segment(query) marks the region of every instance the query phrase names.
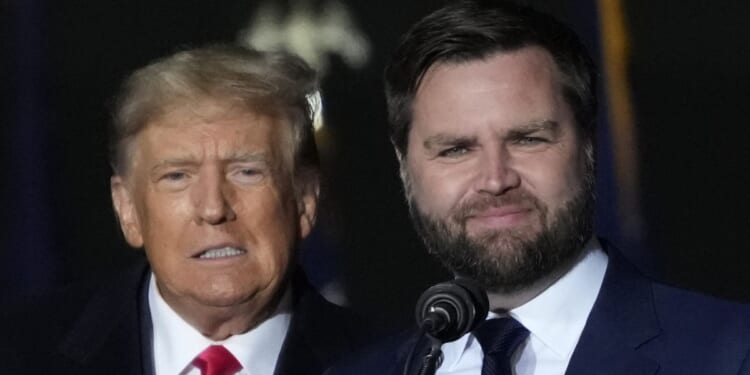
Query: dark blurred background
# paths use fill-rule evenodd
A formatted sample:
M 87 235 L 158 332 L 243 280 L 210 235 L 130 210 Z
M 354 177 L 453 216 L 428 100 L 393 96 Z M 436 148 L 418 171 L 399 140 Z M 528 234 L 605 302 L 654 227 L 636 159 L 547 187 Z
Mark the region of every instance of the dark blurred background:
M 293 46 L 322 67 L 325 125 L 318 134 L 327 183 L 323 217 L 301 258 L 314 283 L 381 324 L 410 324 L 414 301 L 424 288 L 449 276 L 429 259 L 411 227 L 398 179 L 397 164 L 386 135 L 381 73 L 387 58 L 408 26 L 444 1 L 225 0 L 212 2 L 151 0 L 105 1 L 0 0 L 0 75 L 2 79 L 0 177 L 0 294 L 8 296 L 41 291 L 72 281 L 102 276 L 124 265 L 137 254 L 123 242 L 111 210 L 107 153 L 108 102 L 127 73 L 182 46 L 234 41 Z M 525 2 L 558 16 L 578 31 L 602 66 L 602 112 L 600 130 L 598 230 L 624 250 L 639 267 L 672 283 L 734 300 L 750 301 L 750 255 L 745 237 L 748 224 L 750 174 L 744 160 L 749 160 L 750 36 L 744 28 L 750 15 L 749 2 L 575 0 L 554 2 L 537 0 Z

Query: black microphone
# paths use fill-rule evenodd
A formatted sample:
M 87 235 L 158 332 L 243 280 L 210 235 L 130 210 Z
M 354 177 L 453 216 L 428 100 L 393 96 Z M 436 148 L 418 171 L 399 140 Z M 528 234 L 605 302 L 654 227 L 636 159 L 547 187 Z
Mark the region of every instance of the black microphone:
M 451 281 L 439 283 L 427 289 L 418 300 L 416 310 L 416 319 L 419 326 L 426 334 L 443 343 L 454 341 L 472 330 L 479 324 L 485 320 L 489 309 L 489 304 L 486 292 L 473 280 L 464 278 L 458 278 Z

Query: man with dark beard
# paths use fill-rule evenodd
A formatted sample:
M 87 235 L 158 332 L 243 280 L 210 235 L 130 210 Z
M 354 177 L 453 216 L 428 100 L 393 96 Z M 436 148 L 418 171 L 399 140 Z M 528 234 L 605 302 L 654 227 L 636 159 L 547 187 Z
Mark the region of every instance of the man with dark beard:
M 612 246 L 593 235 L 596 74 L 593 63 L 573 32 L 552 18 L 524 7 L 503 3 L 490 5 L 465 2 L 438 10 L 420 21 L 405 35 L 386 70 L 386 90 L 391 126 L 391 139 L 397 154 L 412 218 L 429 251 L 458 276 L 473 278 L 487 291 L 491 311 L 487 320 L 472 332 L 442 346 L 443 357 L 436 374 L 750 374 L 750 308 L 656 283 L 640 274 Z M 412 333 L 411 338 L 399 338 L 336 371 L 349 374 L 378 374 L 403 373 L 410 352 L 418 365 L 425 352 Z

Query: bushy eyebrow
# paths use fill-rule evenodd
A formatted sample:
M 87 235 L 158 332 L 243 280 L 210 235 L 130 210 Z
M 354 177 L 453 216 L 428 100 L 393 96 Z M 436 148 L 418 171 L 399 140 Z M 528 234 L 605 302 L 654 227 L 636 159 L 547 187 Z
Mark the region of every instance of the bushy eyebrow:
M 437 148 L 441 148 L 446 146 L 465 145 L 469 145 L 474 144 L 478 141 L 476 136 L 461 136 L 451 135 L 443 133 L 439 133 L 426 138 L 423 142 L 423 148 L 430 150 Z
M 543 120 L 545 121 L 533 122 L 529 123 L 518 126 L 513 128 L 508 131 L 508 136 L 512 138 L 516 136 L 523 136 L 538 132 L 545 131 L 551 131 L 554 135 L 558 134 L 560 127 L 559 123 L 555 121 L 551 120 Z
M 232 162 L 267 162 L 269 158 L 266 152 L 242 152 L 244 153 L 239 153 L 231 155 L 222 159 L 223 161 Z
M 198 163 L 195 159 L 187 157 L 180 157 L 176 158 L 170 158 L 161 160 L 152 167 L 150 171 L 154 172 L 161 169 L 173 167 L 189 166 L 193 165 L 197 165 Z
M 222 157 L 221 161 L 231 163 L 254 162 L 268 162 L 268 155 L 264 152 L 243 152 L 232 154 Z M 190 156 L 183 157 L 176 157 L 163 159 L 154 165 L 151 169 L 152 172 L 163 168 L 187 166 L 194 166 L 200 164 L 199 158 Z
M 454 135 L 443 133 L 439 133 L 428 137 L 423 141 L 423 147 L 428 150 L 449 146 L 464 145 L 472 145 L 477 143 L 477 136 L 472 136 Z M 559 122 L 550 120 L 531 122 L 515 126 L 508 131 L 506 136 L 509 138 L 523 136 L 542 131 L 550 131 L 557 135 L 560 128 Z

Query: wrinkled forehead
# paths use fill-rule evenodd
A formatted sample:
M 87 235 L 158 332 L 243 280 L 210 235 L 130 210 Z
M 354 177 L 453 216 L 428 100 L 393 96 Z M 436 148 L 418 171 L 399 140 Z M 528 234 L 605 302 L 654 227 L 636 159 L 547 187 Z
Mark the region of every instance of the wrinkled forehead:
M 455 85 L 461 85 L 479 91 L 496 76 L 510 78 L 527 77 L 527 84 L 517 86 L 518 89 L 540 88 L 551 96 L 559 98 L 559 103 L 574 115 L 573 130 L 580 139 L 589 142 L 583 131 L 583 127 L 578 116 L 576 103 L 571 92 L 575 91 L 573 78 L 566 74 L 548 48 L 537 44 L 527 44 L 516 48 L 495 50 L 479 56 L 445 59 L 437 61 L 428 67 L 420 78 L 418 85 L 415 90 L 414 98 L 411 108 L 412 121 L 409 131 L 413 130 L 416 114 L 416 105 L 427 96 L 435 97 L 441 95 L 446 102 L 451 93 L 450 87 L 446 87 L 446 82 Z M 437 93 L 430 90 L 435 90 L 435 81 L 443 90 Z M 492 64 L 493 60 L 502 60 L 504 64 Z M 457 96 L 459 100 L 464 98 Z
M 235 138 L 224 139 L 224 143 L 230 147 L 241 150 L 246 142 L 249 150 L 254 142 L 254 134 L 259 137 L 267 131 L 269 135 L 263 140 L 269 144 L 262 145 L 269 151 L 269 155 L 280 161 L 279 165 L 289 169 L 293 158 L 293 147 L 291 127 L 287 118 L 279 116 L 277 112 L 260 109 L 249 108 L 241 103 L 234 102 L 230 100 L 212 99 L 197 101 L 174 102 L 163 108 L 161 112 L 152 116 L 126 144 L 126 162 L 130 167 L 143 147 L 158 148 L 158 144 L 145 143 L 143 138 L 145 134 L 162 133 L 166 131 L 171 136 L 162 139 L 177 138 L 170 141 L 182 141 L 187 151 L 191 142 L 200 142 L 200 137 L 185 137 L 184 135 L 199 127 L 205 128 L 218 127 L 232 127 L 241 133 Z M 232 149 L 223 151 L 233 153 Z
M 259 99 L 251 101 L 230 97 L 219 96 L 215 97 L 200 96 L 202 97 L 177 97 L 164 102 L 159 110 L 144 122 L 144 127 L 154 125 L 162 125 L 166 123 L 165 119 L 181 117 L 187 119 L 204 122 L 214 122 L 228 119 L 244 117 L 259 117 L 263 116 L 271 118 L 278 122 L 283 122 L 284 117 L 281 111 L 270 101 Z

